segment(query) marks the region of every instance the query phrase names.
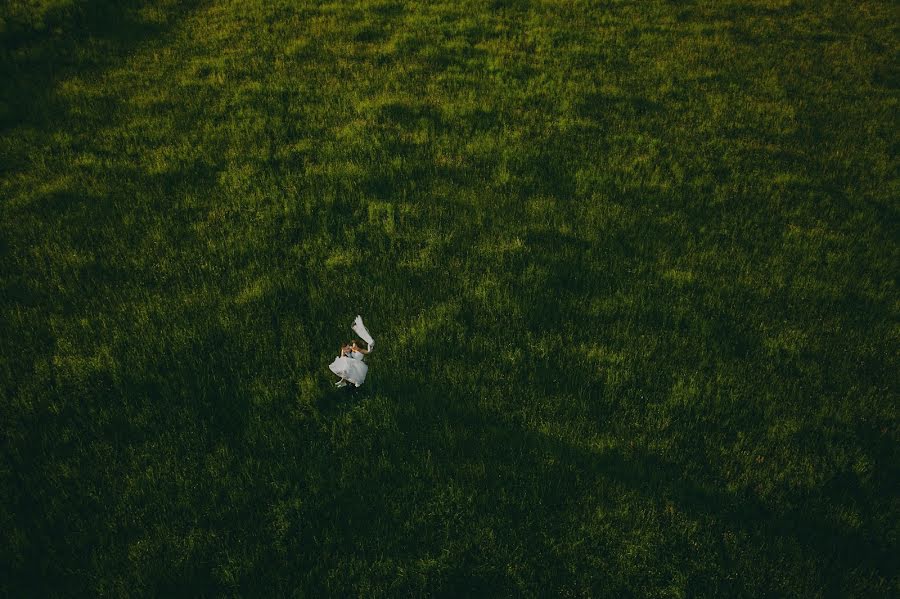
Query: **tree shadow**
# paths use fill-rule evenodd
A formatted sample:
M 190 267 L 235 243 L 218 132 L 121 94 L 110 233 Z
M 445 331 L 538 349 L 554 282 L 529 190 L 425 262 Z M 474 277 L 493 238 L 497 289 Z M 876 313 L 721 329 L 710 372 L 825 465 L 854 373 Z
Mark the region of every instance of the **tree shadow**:
M 696 397 L 699 405 L 718 410 L 704 416 L 679 406 L 670 416 L 692 423 L 696 436 L 675 438 L 677 459 L 666 459 L 644 448 L 622 448 L 596 453 L 532 432 L 519 432 L 521 445 L 548 448 L 557 463 L 570 463 L 600 484 L 606 478 L 657 502 L 668 499 L 683 512 L 712 525 L 713 538 L 738 533 L 755 553 L 768 557 L 767 547 L 796 546 L 804 558 L 818 565 L 814 579 L 825 588 L 851 590 L 847 572 L 859 571 L 876 579 L 889 580 L 891 551 L 884 537 L 872 534 L 878 508 L 860 507 L 881 504 L 890 493 L 891 475 L 879 475 L 865 482 L 850 470 L 836 471 L 832 481 L 807 494 L 786 489 L 777 494 L 778 499 L 765 501 L 750 490 L 726 491 L 720 465 L 709 459 L 729 443 L 729 435 L 762 431 L 771 426 L 772 413 L 762 414 L 754 401 L 729 405 L 727 411 L 706 402 L 705 393 L 728 393 L 727 373 L 732 371 L 749 380 L 763 381 L 771 376 L 767 368 L 775 369 L 784 380 L 802 381 L 805 376 L 791 358 L 778 358 L 772 365 L 759 325 L 760 315 L 772 313 L 772 307 L 792 305 L 785 297 L 770 298 L 736 281 L 708 279 L 699 272 L 687 281 L 672 280 L 637 241 L 648 237 L 661 246 L 679 246 L 678 231 L 650 219 L 592 241 L 548 227 L 527 231 L 526 247 L 535 249 L 515 269 L 536 258 L 546 275 L 541 285 L 554 292 L 529 296 L 525 286 L 515 292 L 527 298 L 523 326 L 540 338 L 543 329 L 590 337 L 601 336 L 597 342 L 612 362 L 574 373 L 576 351 L 564 343 L 540 354 L 527 352 L 520 368 L 510 375 L 537 397 L 583 397 L 587 407 L 559 413 L 561 423 L 584 418 L 617 437 L 634 435 L 634 417 L 646 418 L 644 411 L 665 399 L 676 386 L 675 372 L 697 372 L 719 382 Z M 847 434 L 846 438 L 821 440 L 843 426 L 838 422 L 809 429 L 808 454 L 821 455 L 821 446 L 850 447 L 859 444 L 880 463 L 892 463 L 884 433 Z M 616 363 L 621 335 L 611 335 L 607 329 L 625 323 L 629 339 L 653 339 L 652 353 Z M 884 361 L 869 363 L 871 370 L 852 369 L 868 383 L 888 386 Z M 835 510 L 852 509 L 859 505 L 865 525 L 856 528 L 835 519 Z M 859 300 L 866 318 L 889 318 L 889 307 Z M 748 580 L 733 582 L 718 579 L 698 582 L 708 595 L 731 584 L 750 584 Z M 830 377 L 848 371 L 839 353 L 829 353 Z M 719 552 L 717 568 L 723 573 L 735 555 Z M 629 379 L 612 383 L 603 372 L 627 372 Z M 660 360 L 678 356 L 677 368 L 659 368 Z M 804 326 L 809 323 L 803 312 L 788 317 Z M 755 588 L 733 587 L 736 594 L 754 594 Z M 842 381 L 835 388 L 853 389 L 852 381 Z M 833 390 L 836 385 L 825 383 L 821 391 Z M 773 586 L 765 592 L 784 592 Z
M 131 50 L 148 40 L 160 37 L 178 22 L 175 14 L 169 15 L 163 23 L 142 17 L 139 10 L 149 3 L 145 0 L 92 0 L 78 3 L 55 3 L 41 15 L 36 8 L 33 14 L 9 14 L 0 43 L 4 51 L 0 55 L 0 76 L 4 81 L 0 94 L 0 131 L 20 126 L 44 127 L 66 114 L 66 102 L 55 94 L 56 83 L 74 74 L 88 76 L 121 63 Z M 198 0 L 186 0 L 179 5 L 178 16 L 199 4 Z
M 800 553 L 818 566 L 813 576 L 826 588 L 850 590 L 847 572 L 860 572 L 890 578 L 893 554 L 889 547 L 861 531 L 837 522 L 815 502 L 784 508 L 767 505 L 750 491 L 729 491 L 714 477 L 698 478 L 689 466 L 662 457 L 646 449 L 617 447 L 604 450 L 589 450 L 547 435 L 523 429 L 507 416 L 483 410 L 462 394 L 434 391 L 427 411 L 402 412 L 398 425 L 414 445 L 431 448 L 445 457 L 445 475 L 469 490 L 456 499 L 473 522 L 489 527 L 498 537 L 489 547 L 476 543 L 460 551 L 454 566 L 433 581 L 435 592 L 492 592 L 510 596 L 529 590 L 503 570 L 502 556 L 509 546 L 528 547 L 527 555 L 518 556 L 531 566 L 530 588 L 605 594 L 637 592 L 621 579 L 605 578 L 586 568 L 571 580 L 564 564 L 569 559 L 578 561 L 579 555 L 559 551 L 563 539 L 593 547 L 598 554 L 580 556 L 616 567 L 615 546 L 592 545 L 586 538 L 578 539 L 576 521 L 594 508 L 606 510 L 618 507 L 628 494 L 635 493 L 662 515 L 670 506 L 706 527 L 703 536 L 713 541 L 737 533 L 753 554 L 765 556 L 758 569 L 779 560 L 768 552 L 771 546 L 799 547 Z M 703 595 L 727 592 L 735 596 L 784 591 L 773 581 L 761 584 L 747 579 L 726 579 L 732 560 L 743 561 L 748 557 L 720 546 L 711 550 L 718 563 L 707 570 L 688 573 L 688 590 Z M 675 551 L 674 562 L 690 562 L 692 549 L 677 538 L 666 539 L 664 551 Z M 434 446 L 445 420 L 459 434 Z M 441 536 L 421 529 L 415 538 L 440 544 Z M 460 522 L 450 523 L 461 538 L 472 532 Z M 855 488 L 860 483 L 841 479 L 832 484 L 842 488 Z
M 524 443 L 547 448 L 564 463 L 572 464 L 587 480 L 616 482 L 638 493 L 650 503 L 659 506 L 661 511 L 669 501 L 687 515 L 704 523 L 713 538 L 720 538 L 738 531 L 753 547 L 753 553 L 766 555 L 768 547 L 798 544 L 804 555 L 818 565 L 815 576 L 822 581 L 824 588 L 849 590 L 847 572 L 863 572 L 887 579 L 891 574 L 893 561 L 891 548 L 861 531 L 836 523 L 831 515 L 821 511 L 818 505 L 811 504 L 782 509 L 771 507 L 749 492 L 730 492 L 723 489 L 717 481 L 696 479 L 689 475 L 685 466 L 644 450 L 619 448 L 593 453 L 532 433 L 520 433 L 526 438 Z M 690 588 L 701 595 L 720 593 L 727 584 L 723 577 L 716 580 L 690 580 Z M 721 549 L 714 553 L 719 560 L 717 576 L 723 575 L 732 559 L 745 557 L 740 555 L 730 555 Z M 761 589 L 741 587 L 748 582 L 737 580 L 728 592 L 732 597 L 753 594 Z M 852 480 L 833 482 L 840 487 L 855 486 Z M 764 591 L 778 593 L 784 591 L 773 585 Z
M 6 501 L 22 540 L 13 563 L 6 563 L 4 580 L 22 593 L 29 589 L 36 595 L 62 593 L 89 594 L 96 590 L 87 572 L 97 572 L 97 559 L 112 557 L 95 544 L 104 533 L 103 542 L 121 547 L 152 534 L 154 523 L 141 515 L 165 507 L 129 504 L 135 512 L 126 517 L 114 512 L 124 502 L 130 478 L 147 468 L 161 495 L 171 510 L 177 501 L 179 464 L 192 468 L 217 445 L 237 450 L 245 445 L 251 401 L 247 373 L 237 368 L 242 350 L 236 335 L 216 326 L 207 326 L 194 338 L 171 351 L 148 354 L 153 363 L 126 364 L 86 371 L 53 367 L 52 384 L 30 411 L 17 413 L 7 425 L 18 437 L 7 460 Z M 164 584 L 168 577 L 160 572 L 155 584 Z M 65 474 L 67 469 L 78 472 L 77 479 Z

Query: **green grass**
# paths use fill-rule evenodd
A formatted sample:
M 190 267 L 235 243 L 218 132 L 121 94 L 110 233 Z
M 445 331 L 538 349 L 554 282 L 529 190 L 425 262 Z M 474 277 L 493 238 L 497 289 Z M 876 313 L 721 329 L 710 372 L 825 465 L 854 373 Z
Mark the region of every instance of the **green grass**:
M 898 593 L 898 238 L 898 27 L 896 7 L 888 0 L 502 1 L 11 1 L 0 11 L 0 594 L 18 597 L 89 595 L 418 596 L 888 597 Z M 378 342 L 366 384 L 357 391 L 335 390 L 327 367 L 359 312 Z

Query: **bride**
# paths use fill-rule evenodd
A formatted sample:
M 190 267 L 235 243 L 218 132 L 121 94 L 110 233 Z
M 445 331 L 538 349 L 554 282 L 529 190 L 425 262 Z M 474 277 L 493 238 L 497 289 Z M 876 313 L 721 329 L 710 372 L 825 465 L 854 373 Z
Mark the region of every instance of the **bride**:
M 345 345 L 340 348 L 339 356 L 329 365 L 329 369 L 341 378 L 335 385 L 339 387 L 343 387 L 351 383 L 358 387 L 364 382 L 369 366 L 363 361 L 365 355 L 370 353 L 374 346 L 374 341 L 362 321 L 362 317 L 358 315 L 351 328 L 367 342 L 368 349 L 363 349 L 357 345 L 357 341 L 353 339 L 350 344 Z

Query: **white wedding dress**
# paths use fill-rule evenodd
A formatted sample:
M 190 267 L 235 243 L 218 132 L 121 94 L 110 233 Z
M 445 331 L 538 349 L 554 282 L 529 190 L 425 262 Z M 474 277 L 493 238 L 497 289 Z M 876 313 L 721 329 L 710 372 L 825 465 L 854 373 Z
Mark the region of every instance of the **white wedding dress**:
M 329 365 L 329 369 L 335 374 L 358 387 L 364 382 L 368 369 L 368 367 L 363 360 L 363 354 L 360 352 L 352 351 L 347 355 L 338 357 Z
M 329 365 L 329 369 L 335 374 L 357 387 L 361 386 L 367 376 L 368 366 L 363 360 L 365 355 L 361 352 L 355 351 L 350 351 L 348 355 L 339 356 Z M 357 316 L 352 328 L 355 332 L 367 342 L 369 352 L 371 352 L 374 346 L 374 341 L 363 323 L 361 316 Z

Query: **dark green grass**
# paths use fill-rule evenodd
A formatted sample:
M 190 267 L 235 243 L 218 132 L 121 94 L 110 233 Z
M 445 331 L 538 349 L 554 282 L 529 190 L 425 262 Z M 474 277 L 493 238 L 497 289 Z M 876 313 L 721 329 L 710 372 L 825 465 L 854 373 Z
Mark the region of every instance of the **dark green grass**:
M 0 370 L 0 593 L 12 596 L 158 594 L 274 596 L 890 596 L 898 593 L 898 313 L 897 12 L 888 1 L 502 2 L 99 2 L 14 0 L 0 8 Z M 362 389 L 337 391 L 326 368 L 359 312 L 379 342 Z

